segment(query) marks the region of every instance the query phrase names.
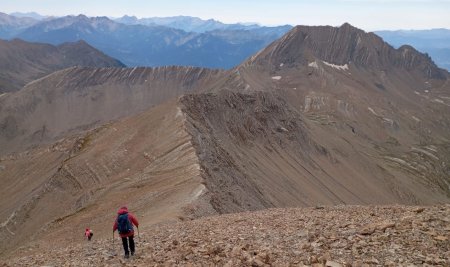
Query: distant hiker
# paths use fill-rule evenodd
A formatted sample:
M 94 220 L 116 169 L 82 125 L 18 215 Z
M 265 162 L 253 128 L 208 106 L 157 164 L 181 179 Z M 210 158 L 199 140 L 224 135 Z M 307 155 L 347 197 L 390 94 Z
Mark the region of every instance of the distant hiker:
M 134 234 L 133 223 L 136 227 L 140 226 L 135 216 L 127 211 L 129 210 L 125 205 L 118 210 L 118 215 L 116 219 L 113 228 L 113 233 L 117 229 L 121 238 L 123 246 L 125 253 L 124 257 L 129 258 L 131 250 L 131 255 L 133 256 L 135 252 Z M 129 248 L 128 245 L 128 240 L 129 242 Z
M 85 232 L 85 236 L 88 240 L 89 241 L 90 241 L 93 235 L 93 231 L 91 229 L 87 228 L 86 228 Z

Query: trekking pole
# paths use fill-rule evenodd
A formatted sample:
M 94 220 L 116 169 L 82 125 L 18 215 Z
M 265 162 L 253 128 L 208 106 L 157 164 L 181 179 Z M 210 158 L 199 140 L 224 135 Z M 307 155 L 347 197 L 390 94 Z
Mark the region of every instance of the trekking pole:
M 140 238 L 139 227 L 137 227 L 138 232 L 138 236 L 139 242 L 141 241 Z
M 112 232 L 113 238 L 113 247 L 114 245 L 114 231 Z

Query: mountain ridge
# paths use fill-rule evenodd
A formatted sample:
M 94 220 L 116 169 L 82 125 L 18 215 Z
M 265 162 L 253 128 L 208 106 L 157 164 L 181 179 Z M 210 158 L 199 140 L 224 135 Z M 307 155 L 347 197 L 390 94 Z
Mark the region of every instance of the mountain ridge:
M 222 71 L 205 69 L 193 67 L 173 67 L 144 68 L 100 68 L 74 67 L 62 70 L 30 83 L 18 92 L 0 97 L 0 129 L 0 141 L 2 148 L 1 154 L 12 152 L 20 147 L 26 149 L 36 144 L 54 141 L 62 135 L 75 131 L 75 132 L 140 112 L 200 86 L 204 86 L 215 77 L 221 75 Z
M 19 90 L 27 83 L 44 76 L 54 71 L 76 65 L 82 66 L 113 67 L 126 67 L 123 63 L 106 55 L 83 41 L 79 41 L 74 43 L 66 43 L 56 46 L 48 44 L 36 43 L 31 43 L 18 39 L 14 39 L 10 41 L 0 40 L 0 93 L 10 92 Z
M 205 32 L 217 30 L 249 30 L 262 27 L 256 24 L 242 24 L 238 23 L 232 24 L 228 24 L 212 19 L 203 20 L 197 17 L 185 16 L 161 17 L 138 18 L 134 16 L 124 16 L 113 20 L 126 24 L 158 25 L 165 26 L 189 32 L 205 33 Z
M 386 69 L 392 66 L 399 66 L 412 70 L 420 67 L 423 74 L 428 78 L 437 78 L 441 79 L 445 78 L 444 74 L 427 55 L 420 53 L 411 46 L 402 46 L 396 50 L 376 35 L 372 33 L 367 33 L 346 23 L 337 28 L 329 26 L 297 26 L 283 37 L 282 41 L 278 41 L 262 51 L 258 53 L 259 58 L 265 55 L 263 51 L 267 51 L 271 49 L 270 56 L 278 57 L 279 61 L 271 64 L 289 64 L 292 59 L 295 63 L 304 64 L 310 63 L 308 56 L 312 56 L 332 64 L 343 66 L 351 63 L 363 67 L 373 68 L 381 70 Z M 301 43 L 300 49 L 296 50 L 290 48 Z M 290 49 L 290 53 L 285 53 Z M 270 62 L 270 58 L 266 59 Z

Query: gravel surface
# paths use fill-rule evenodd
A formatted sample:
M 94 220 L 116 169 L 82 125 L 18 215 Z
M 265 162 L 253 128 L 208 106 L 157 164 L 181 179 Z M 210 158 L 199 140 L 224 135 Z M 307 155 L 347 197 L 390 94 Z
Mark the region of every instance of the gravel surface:
M 140 236 L 137 240 L 137 251 L 135 256 L 125 261 L 119 238 L 113 244 L 111 239 L 93 239 L 93 241 L 63 246 L 56 244 L 36 245 L 16 252 L 3 262 L 3 266 L 304 266 L 424 266 L 428 265 L 441 266 L 450 266 L 450 205 L 426 207 L 400 206 L 345 206 L 275 209 L 207 217 L 190 221 L 158 225 L 145 229 L 140 229 Z

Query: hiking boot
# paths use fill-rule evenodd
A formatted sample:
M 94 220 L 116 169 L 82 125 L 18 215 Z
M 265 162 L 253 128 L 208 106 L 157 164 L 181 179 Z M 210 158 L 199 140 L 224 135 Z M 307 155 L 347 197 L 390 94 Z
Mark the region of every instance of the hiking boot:
M 125 254 L 124 257 L 126 259 L 128 259 L 130 257 L 129 254 Z
M 131 253 L 131 256 L 134 256 L 135 252 L 133 250 Z

